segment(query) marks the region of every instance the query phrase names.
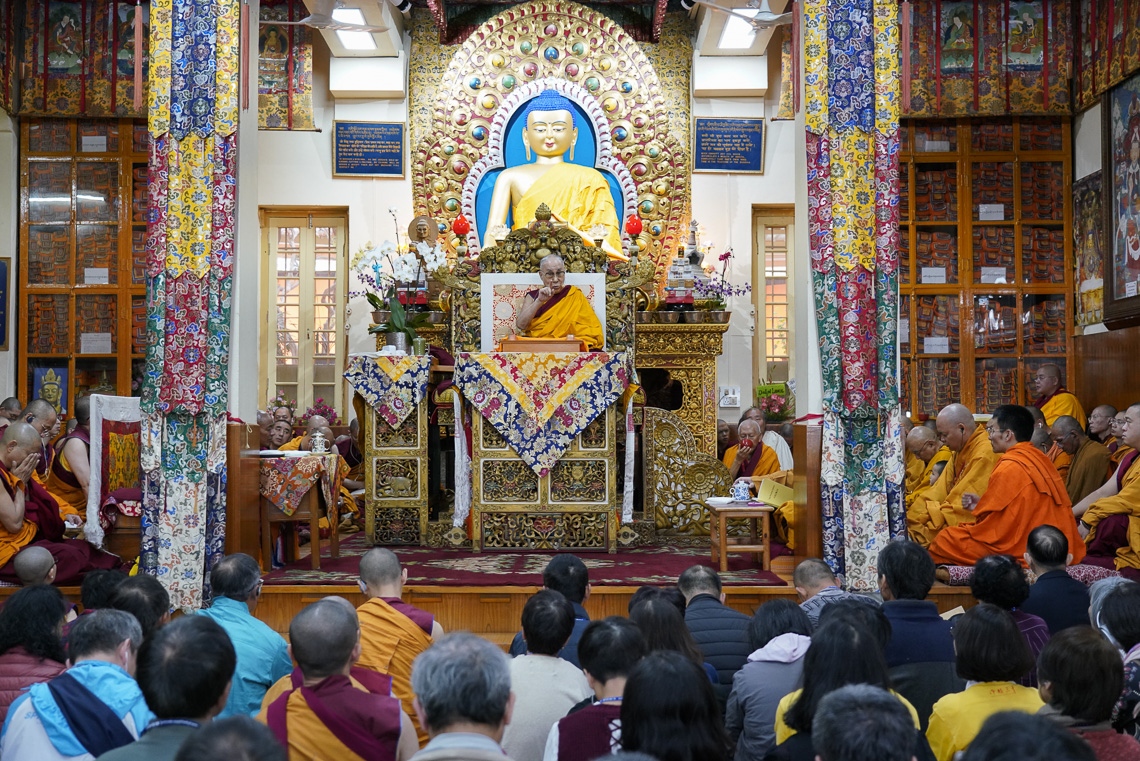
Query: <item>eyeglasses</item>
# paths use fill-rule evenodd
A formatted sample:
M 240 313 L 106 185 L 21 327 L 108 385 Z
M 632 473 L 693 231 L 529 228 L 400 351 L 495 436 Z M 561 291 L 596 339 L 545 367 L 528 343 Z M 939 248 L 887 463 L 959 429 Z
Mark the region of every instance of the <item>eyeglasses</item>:
M 1059 444 L 1065 441 L 1069 436 L 1073 435 L 1074 431 L 1069 431 L 1069 432 L 1059 437 L 1053 435 L 1051 438 L 1053 442 Z
M 988 436 L 993 436 L 1000 433 L 1004 433 L 1007 429 L 1001 429 L 996 426 L 986 425 L 985 430 Z

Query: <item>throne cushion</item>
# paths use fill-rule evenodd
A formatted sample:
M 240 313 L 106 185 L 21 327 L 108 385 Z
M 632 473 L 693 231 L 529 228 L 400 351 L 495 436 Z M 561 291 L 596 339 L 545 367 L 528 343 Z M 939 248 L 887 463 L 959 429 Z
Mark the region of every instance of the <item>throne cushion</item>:
M 484 353 L 495 351 L 501 339 L 516 332 L 515 323 L 517 312 L 527 292 L 542 287 L 541 278 L 535 273 L 482 273 L 480 277 L 481 291 L 484 296 L 480 301 L 481 314 L 480 349 Z M 605 276 L 600 273 L 567 273 L 565 281 L 567 285 L 575 285 L 581 290 L 591 304 L 601 324 L 603 337 L 606 333 Z

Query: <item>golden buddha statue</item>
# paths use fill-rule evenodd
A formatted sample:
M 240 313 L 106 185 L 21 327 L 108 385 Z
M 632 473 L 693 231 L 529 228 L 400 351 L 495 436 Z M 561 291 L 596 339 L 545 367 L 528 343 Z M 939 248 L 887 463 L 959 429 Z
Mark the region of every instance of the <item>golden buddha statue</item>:
M 512 213 L 514 229 L 524 228 L 532 221 L 539 205 L 545 203 L 552 211 L 553 219 L 564 224 L 591 244 L 594 227 L 601 226 L 607 229 L 601 245 L 610 257 L 623 259 L 619 223 L 609 183 L 598 169 L 571 163 L 578 134 L 571 101 L 554 90 L 545 90 L 527 103 L 522 116 L 526 121 L 522 136 L 527 163 L 504 169 L 495 181 L 483 245 L 494 245 L 489 233 L 507 222 L 508 211 Z M 571 162 L 563 160 L 569 150 Z M 532 149 L 536 156 L 530 163 Z

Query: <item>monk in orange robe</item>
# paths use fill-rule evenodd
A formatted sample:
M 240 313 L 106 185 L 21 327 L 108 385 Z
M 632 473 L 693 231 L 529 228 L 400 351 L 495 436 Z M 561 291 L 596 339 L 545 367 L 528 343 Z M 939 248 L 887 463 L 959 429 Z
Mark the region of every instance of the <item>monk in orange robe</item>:
M 739 442 L 726 450 L 722 461 L 729 470 L 730 480 L 745 477 L 757 478 L 780 470 L 779 460 L 775 450 L 764 445 L 762 439 L 762 429 L 753 419 L 744 419 L 738 425 Z M 751 446 L 746 445 L 751 441 Z
M 419 750 L 414 726 L 408 715 L 402 711 L 399 700 L 386 692 L 390 682 L 378 674 L 362 683 L 350 678 L 353 664 L 361 653 L 361 632 L 359 622 L 351 604 L 341 598 L 329 597 L 304 608 L 290 623 L 290 653 L 299 665 L 285 688 L 271 699 L 268 694 L 257 719 L 267 724 L 288 751 L 291 760 L 328 759 L 391 759 L 406 761 Z
M 530 337 L 543 338 L 563 338 L 572 337 L 584 341 L 590 350 L 601 350 L 605 344 L 600 322 L 590 303 L 578 287 L 565 285 L 566 266 L 561 257 L 552 254 L 540 260 L 539 273 L 543 283 L 543 288 L 527 292 L 516 319 L 516 327 L 520 333 Z
M 1060 368 L 1056 364 L 1048 363 L 1039 366 L 1035 374 L 1036 388 L 1039 396 L 1033 404 L 1043 413 L 1047 425 L 1051 427 L 1058 416 L 1068 415 L 1077 419 L 1083 428 L 1087 425 L 1087 418 L 1077 397 L 1063 387 Z
M 414 695 L 411 684 L 412 664 L 416 656 L 428 648 L 435 639 L 443 635 L 443 629 L 431 614 L 402 601 L 402 592 L 407 579 L 407 570 L 401 567 L 397 556 L 388 549 L 374 547 L 361 558 L 359 571 L 362 591 L 371 598 L 357 609 L 360 621 L 362 652 L 356 664 L 392 677 L 392 694 L 400 699 L 406 713 L 412 716 Z M 420 745 L 429 739 L 426 731 L 419 725 L 417 729 Z
M 0 580 L 16 582 L 18 578 L 12 559 L 19 550 L 29 545 L 40 546 L 50 551 L 57 564 L 56 583 L 62 585 L 80 583 L 88 571 L 96 569 L 115 569 L 122 565 L 121 559 L 97 549 L 84 540 L 63 538 L 64 522 L 60 514 L 59 505 L 32 476 L 42 445 L 39 432 L 27 423 L 16 422 L 9 425 L 0 439 L 0 554 Z
M 963 496 L 963 506 L 973 512 L 975 520 L 972 524 L 948 527 L 939 533 L 929 547 L 930 554 L 937 564 L 972 565 L 980 558 L 993 554 L 1008 554 L 1020 559 L 1024 556 L 1029 533 L 1039 525 L 1053 525 L 1067 535 L 1073 551 L 1073 561 L 1079 563 L 1085 554 L 1071 509 L 1072 505 L 1060 477 L 1048 459 L 1029 443 L 1034 429 L 1033 418 L 1024 408 L 1017 405 L 1000 405 L 986 427 L 994 452 L 1002 455 L 990 476 L 988 489 L 980 496 L 970 493 Z
M 1140 569 L 1140 454 L 1136 451 L 1140 446 L 1140 403 L 1123 411 L 1125 417 L 1122 429 L 1122 440 L 1133 450 L 1126 455 L 1114 474 L 1103 486 L 1090 494 L 1073 508 L 1074 515 L 1080 518 L 1080 529 L 1088 546 L 1089 554 L 1087 562 L 1108 567 Z
M 985 491 L 998 458 L 989 443 L 983 427 L 975 423 L 972 412 L 961 404 L 952 404 L 941 410 L 936 420 L 937 437 L 953 454 L 935 484 L 912 502 L 908 515 L 908 531 L 913 540 L 926 547 L 944 527 L 975 522 L 974 514 L 963 506 L 963 495 L 967 493 L 980 493 Z

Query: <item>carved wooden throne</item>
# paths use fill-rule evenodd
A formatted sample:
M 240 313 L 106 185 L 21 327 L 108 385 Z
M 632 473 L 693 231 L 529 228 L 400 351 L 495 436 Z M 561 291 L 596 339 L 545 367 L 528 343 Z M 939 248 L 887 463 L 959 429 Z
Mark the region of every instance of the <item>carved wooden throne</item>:
M 710 497 L 728 495 L 731 484 L 728 469 L 713 456 L 700 452 L 695 438 L 683 420 L 673 412 L 647 406 L 643 410 L 644 494 L 644 515 L 647 520 L 653 520 L 658 532 L 708 535 L 709 521 L 705 500 Z
M 468 406 L 472 430 L 471 464 L 473 489 L 471 504 L 473 549 L 503 549 L 508 548 L 615 551 L 621 501 L 617 476 L 617 445 L 621 415 L 612 406 L 582 431 L 547 476 L 541 476 L 519 457 L 490 423 Z M 441 279 L 450 292 L 452 341 L 455 353 L 485 351 L 483 299 L 494 298 L 492 283 L 501 279 L 485 275 L 535 273 L 543 257 L 555 253 L 563 257 L 569 274 L 595 274 L 604 279 L 605 311 L 604 327 L 606 352 L 634 352 L 634 305 L 638 287 L 652 282 L 655 268 L 650 260 L 610 261 L 601 249 L 587 245 L 579 235 L 551 221 L 549 210 L 541 206 L 531 227 L 512 231 L 500 244 L 482 249 L 478 260 L 465 259 Z

